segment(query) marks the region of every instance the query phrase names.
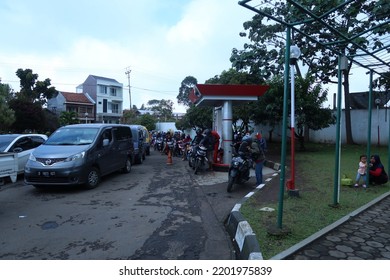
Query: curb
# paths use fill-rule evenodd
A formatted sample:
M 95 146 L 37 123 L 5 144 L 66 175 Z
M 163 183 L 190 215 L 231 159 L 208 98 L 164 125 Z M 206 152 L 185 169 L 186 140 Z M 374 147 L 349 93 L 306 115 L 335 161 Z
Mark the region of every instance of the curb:
M 229 235 L 232 240 L 234 245 L 238 251 L 238 259 L 247 260 L 263 260 L 263 258 L 260 247 L 255 234 L 249 224 L 244 218 L 240 212 L 241 205 L 247 200 L 254 194 L 265 186 L 265 184 L 261 184 L 253 191 L 248 193 L 245 197 L 241 199 L 239 203 L 235 204 L 227 219 L 225 226 Z M 265 161 L 264 165 L 278 172 L 280 171 L 280 164 L 269 161 Z M 272 180 L 279 173 L 276 173 L 266 180 L 266 183 Z

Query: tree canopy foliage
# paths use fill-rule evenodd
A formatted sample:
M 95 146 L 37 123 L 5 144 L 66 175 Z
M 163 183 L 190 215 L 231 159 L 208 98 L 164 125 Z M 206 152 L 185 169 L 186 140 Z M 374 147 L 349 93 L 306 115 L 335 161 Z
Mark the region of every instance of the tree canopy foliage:
M 46 132 L 47 129 L 52 129 L 52 124 L 47 124 L 46 113 L 44 112 L 43 105 L 46 104 L 48 98 L 53 97 L 57 92 L 55 88 L 50 86 L 50 79 L 46 79 L 43 81 L 38 81 L 38 74 L 34 74 L 31 69 L 18 69 L 16 73 L 20 80 L 20 84 L 21 88 L 19 92 L 12 93 L 8 102 L 9 107 L 14 111 L 15 117 L 15 122 L 9 127 L 15 132 L 35 131 L 42 132 Z
M 76 112 L 72 111 L 64 111 L 60 113 L 59 122 L 61 126 L 73 124 L 75 124 L 79 123 L 79 120 Z
M 191 106 L 192 104 L 190 100 L 189 99 L 189 94 L 192 89 L 197 83 L 197 79 L 191 76 L 187 76 L 181 83 L 181 85 L 179 89 L 179 93 L 177 97 L 178 103 L 187 106 Z
M 301 49 L 302 53 L 301 57 L 303 65 L 307 65 L 317 81 L 324 84 L 337 82 L 338 56 L 336 52 L 351 56 L 355 55 L 358 47 L 367 48 L 370 44 L 374 44 L 374 49 L 379 49 L 385 45 L 377 36 L 374 42 L 367 38 L 359 35 L 362 31 L 372 29 L 374 33 L 384 35 L 390 33 L 390 28 L 388 24 L 373 30 L 379 20 L 388 20 L 390 16 L 390 6 L 387 0 L 370 1 L 358 0 L 345 5 L 342 9 L 334 10 L 321 20 L 353 39 L 355 35 L 354 41 L 334 48 L 329 48 L 316 43 L 313 39 L 318 41 L 328 38 L 334 38 L 328 31 L 324 31 L 324 27 L 315 21 L 308 24 L 302 24 L 299 32 L 293 33 L 292 41 Z M 279 23 L 271 20 L 263 14 L 256 14 L 251 21 L 247 21 L 243 25 L 246 32 L 242 32 L 242 35 L 247 35 L 251 42 L 244 44 L 242 51 L 234 48 L 230 59 L 234 68 L 247 71 L 252 74 L 261 75 L 267 79 L 277 75 L 281 75 L 284 70 L 284 52 L 286 40 L 286 27 Z M 294 9 L 284 1 L 273 1 L 271 7 L 268 0 L 262 0 L 262 5 L 258 6 L 261 11 L 276 18 L 283 18 L 288 22 L 299 22 L 304 20 L 305 16 L 301 11 Z M 339 0 L 323 1 L 319 0 L 302 0 L 299 4 L 309 9 L 314 14 L 322 16 L 345 1 Z M 351 61 L 343 74 L 346 116 L 346 134 L 348 143 L 353 143 L 350 115 L 349 94 L 349 78 L 352 68 Z
M 0 79 L 0 132 L 5 131 L 7 131 L 11 125 L 15 122 L 15 114 L 14 110 L 11 109 L 9 105 L 9 101 L 11 94 L 11 88 L 6 84 L 2 84 Z
M 50 79 L 48 78 L 43 81 L 38 81 L 38 74 L 34 74 L 31 69 L 18 69 L 16 72 L 17 77 L 20 79 L 20 88 L 21 86 L 20 92 L 16 93 L 17 99 L 22 99 L 28 102 L 33 103 L 39 103 L 42 105 L 46 105 L 48 99 L 52 98 L 57 92 L 55 87 L 50 87 L 51 83 Z
M 170 100 L 161 99 L 163 100 L 152 99 L 154 100 L 149 100 L 147 103 L 146 109 L 149 110 L 153 111 L 155 116 L 159 117 L 161 121 L 171 121 L 173 118 L 173 102 Z

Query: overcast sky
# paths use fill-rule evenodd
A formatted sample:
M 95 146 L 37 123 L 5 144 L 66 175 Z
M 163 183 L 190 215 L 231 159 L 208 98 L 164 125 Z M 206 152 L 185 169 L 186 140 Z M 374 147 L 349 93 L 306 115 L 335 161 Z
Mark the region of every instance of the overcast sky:
M 239 36 L 243 22 L 251 19 L 255 14 L 239 5 L 237 0 L 96 0 L 73 0 L 63 1 L 41 0 L 0 0 L 1 41 L 0 48 L 0 77 L 3 83 L 10 84 L 15 90 L 19 90 L 19 80 L 15 74 L 17 68 L 30 69 L 39 76 L 39 80 L 50 78 L 53 86 L 58 90 L 75 92 L 75 88 L 91 74 L 115 79 L 124 85 L 124 108 L 129 108 L 127 69 L 130 69 L 132 102 L 139 107 L 152 99 L 169 99 L 175 102 L 181 82 L 187 76 L 194 76 L 200 84 L 231 67 L 229 60 L 232 48 L 241 48 L 245 40 Z M 183 107 L 175 105 L 174 111 L 185 111 Z
M 39 76 L 39 81 L 49 78 L 57 90 L 75 92 L 75 88 L 91 74 L 115 79 L 124 85 L 124 109 L 129 108 L 128 79 L 125 73 L 130 68 L 132 104 L 139 107 L 152 99 L 169 99 L 175 102 L 174 112 L 185 112 L 185 107 L 178 106 L 176 97 L 181 83 L 186 76 L 194 76 L 200 84 L 231 67 L 229 60 L 232 48 L 242 49 L 245 39 L 239 36 L 243 23 L 251 19 L 255 13 L 239 5 L 237 0 L 76 0 L 59 1 L 47 0 L 0 0 L 1 41 L 0 48 L 0 78 L 18 92 L 19 80 L 15 74 L 17 68 L 30 69 Z M 368 77 L 362 69 L 359 74 L 355 70 L 351 77 L 351 91 L 364 91 L 368 89 Z M 330 91 L 329 100 L 331 104 L 335 88 Z

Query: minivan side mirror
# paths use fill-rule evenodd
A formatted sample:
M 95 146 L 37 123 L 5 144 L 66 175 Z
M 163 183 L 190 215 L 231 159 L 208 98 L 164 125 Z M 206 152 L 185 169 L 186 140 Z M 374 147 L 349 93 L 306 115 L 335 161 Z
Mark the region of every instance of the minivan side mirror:
M 109 139 L 103 139 L 103 147 L 105 147 L 109 145 Z

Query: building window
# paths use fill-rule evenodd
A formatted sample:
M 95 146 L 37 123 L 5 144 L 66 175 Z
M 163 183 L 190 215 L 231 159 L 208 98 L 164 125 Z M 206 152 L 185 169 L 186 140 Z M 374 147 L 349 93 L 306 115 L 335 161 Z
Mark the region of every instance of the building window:
M 107 86 L 99 85 L 99 93 L 106 94 L 107 94 Z
M 116 93 L 117 89 L 115 88 L 110 88 L 110 95 L 113 96 L 117 96 L 117 91 Z
M 112 113 L 114 113 L 118 114 L 119 112 L 119 104 L 111 104 Z
M 66 110 L 69 112 L 74 112 L 78 113 L 78 107 L 71 106 L 67 106 Z

